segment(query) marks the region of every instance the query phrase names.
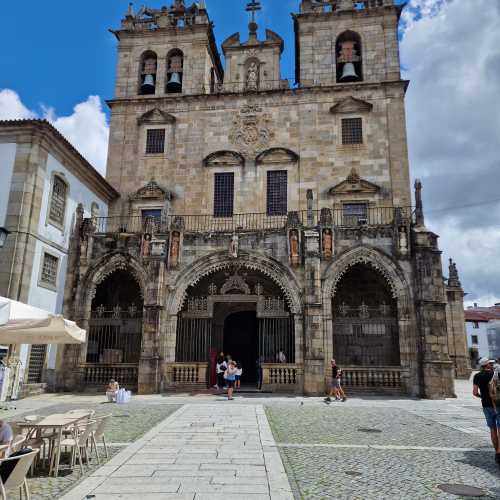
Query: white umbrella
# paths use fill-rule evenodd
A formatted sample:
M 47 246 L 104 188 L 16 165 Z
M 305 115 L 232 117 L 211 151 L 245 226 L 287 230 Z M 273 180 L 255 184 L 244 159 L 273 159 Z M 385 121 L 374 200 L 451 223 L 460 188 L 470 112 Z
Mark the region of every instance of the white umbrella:
M 4 297 L 0 297 L 0 344 L 80 344 L 85 342 L 86 332 L 78 327 L 76 323 L 65 319 L 60 315 L 55 315 L 44 310 L 21 303 Z

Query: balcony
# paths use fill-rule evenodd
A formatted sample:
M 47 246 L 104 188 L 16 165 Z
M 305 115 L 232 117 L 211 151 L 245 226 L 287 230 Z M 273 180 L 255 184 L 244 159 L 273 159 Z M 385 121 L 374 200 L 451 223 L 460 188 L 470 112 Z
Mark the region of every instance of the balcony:
M 257 213 L 235 214 L 231 217 L 215 217 L 211 215 L 170 215 L 157 218 L 152 217 L 130 216 L 101 217 L 86 219 L 86 224 L 94 234 L 135 234 L 147 232 L 164 233 L 174 230 L 182 231 L 186 233 L 208 233 L 278 232 L 282 231 L 287 227 L 314 227 L 359 228 L 366 227 L 391 226 L 395 224 L 408 224 L 411 219 L 411 207 L 367 207 L 362 211 L 354 212 L 343 209 L 327 209 L 308 211 L 296 211 L 290 212 L 286 215 L 268 215 L 264 213 Z

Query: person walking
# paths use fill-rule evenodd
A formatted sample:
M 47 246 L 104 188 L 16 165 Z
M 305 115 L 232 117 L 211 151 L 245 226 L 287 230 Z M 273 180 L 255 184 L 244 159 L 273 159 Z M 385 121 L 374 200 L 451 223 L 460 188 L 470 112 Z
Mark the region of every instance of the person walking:
M 485 357 L 479 359 L 480 370 L 473 378 L 473 395 L 481 400 L 483 411 L 487 425 L 490 431 L 490 436 L 492 444 L 495 450 L 495 460 L 500 466 L 500 435 L 499 431 L 500 427 L 500 408 L 496 407 L 491 395 L 497 388 L 493 389 L 490 383 L 494 377 L 494 372 L 493 370 L 494 362 Z
M 332 374 L 330 386 L 329 391 L 329 395 L 323 400 L 327 403 L 330 403 L 332 401 L 331 397 L 335 397 L 335 400 L 342 400 L 344 403 L 347 399 L 343 390 L 342 385 L 342 371 L 336 364 L 336 360 L 331 358 L 331 364 Z
M 228 365 L 224 375 L 228 389 L 228 400 L 233 400 L 233 392 L 236 378 L 236 374 L 238 370 L 235 361 L 231 360 Z
M 225 384 L 224 377 L 224 373 L 227 368 L 227 364 L 224 357 L 224 353 L 222 352 L 221 352 L 218 357 L 216 363 L 217 386 L 217 390 L 222 390 L 224 388 Z
M 236 365 L 237 369 L 235 381 L 235 387 L 236 389 L 240 389 L 241 383 L 241 378 L 243 371 L 243 370 L 242 366 L 240 362 L 237 362 Z

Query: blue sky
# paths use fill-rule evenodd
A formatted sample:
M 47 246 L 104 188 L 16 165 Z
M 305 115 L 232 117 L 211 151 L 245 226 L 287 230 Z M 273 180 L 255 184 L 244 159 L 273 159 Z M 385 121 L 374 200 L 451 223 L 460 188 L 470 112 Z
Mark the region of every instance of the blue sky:
M 41 104 L 54 107 L 60 115 L 70 114 L 75 104 L 84 100 L 90 95 L 98 95 L 105 99 L 112 98 L 115 69 L 115 38 L 107 29 L 117 28 L 128 7 L 128 0 L 87 0 L 83 2 L 71 0 L 51 0 L 47 2 L 29 0 L 25 2 L 2 2 L 2 28 L 0 32 L 0 46 L 4 48 L 0 62 L 0 88 L 14 89 L 28 108 L 39 112 Z M 285 44 L 282 67 L 282 77 L 294 78 L 294 50 L 293 25 L 290 12 L 298 12 L 300 0 L 262 0 L 262 11 L 257 15 L 263 37 L 263 28 L 270 28 L 284 38 Z M 245 10 L 247 0 L 206 0 L 210 16 L 215 25 L 216 35 L 219 46 L 226 37 L 238 30 L 244 39 L 247 33 L 248 15 Z M 149 0 L 146 5 L 154 7 L 170 4 L 171 0 Z M 141 6 L 142 0 L 133 4 L 136 10 Z

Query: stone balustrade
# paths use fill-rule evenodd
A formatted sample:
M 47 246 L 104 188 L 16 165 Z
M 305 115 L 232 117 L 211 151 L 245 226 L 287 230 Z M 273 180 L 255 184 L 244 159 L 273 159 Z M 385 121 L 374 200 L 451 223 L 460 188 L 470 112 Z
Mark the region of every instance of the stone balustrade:
M 263 390 L 293 392 L 302 392 L 302 383 L 303 367 L 296 364 L 286 363 L 267 363 L 263 365 Z
M 84 382 L 86 386 L 102 386 L 103 390 L 111 378 L 117 381 L 121 387 L 125 387 L 131 389 L 137 388 L 138 372 L 138 365 L 133 363 L 106 364 L 97 363 L 93 364 L 88 363 L 83 366 L 84 374 Z
M 208 363 L 167 363 L 167 382 L 169 386 L 174 388 L 179 387 L 206 389 L 207 385 Z
M 374 391 L 391 391 L 398 392 L 403 389 L 404 370 L 397 367 L 351 367 L 342 367 L 343 373 L 343 384 L 346 388 L 350 388 Z

